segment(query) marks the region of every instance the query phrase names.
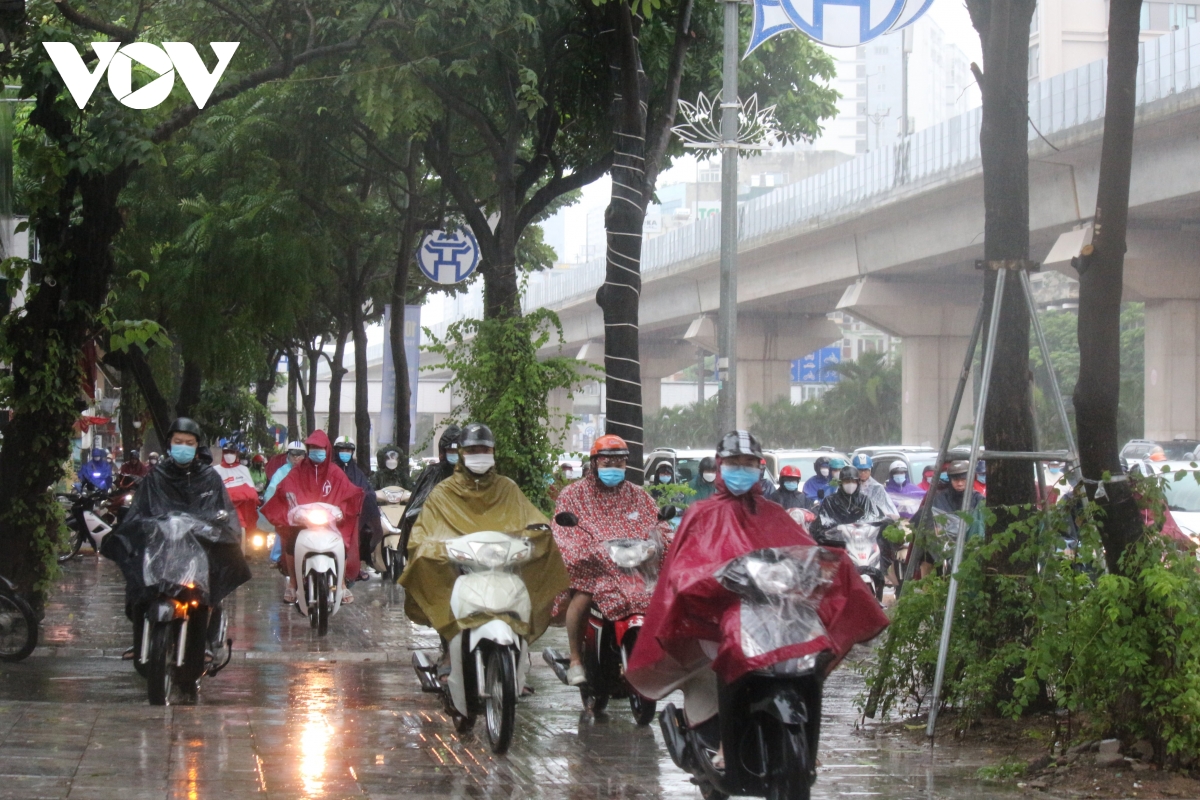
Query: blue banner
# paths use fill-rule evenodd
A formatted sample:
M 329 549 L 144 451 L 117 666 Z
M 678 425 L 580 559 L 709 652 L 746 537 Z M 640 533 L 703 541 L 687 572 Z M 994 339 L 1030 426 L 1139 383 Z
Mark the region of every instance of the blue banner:
M 830 346 L 815 351 L 802 358 L 792 362 L 791 371 L 791 378 L 793 383 L 819 383 L 826 384 L 840 382 L 840 374 L 833 368 L 841 363 L 841 346 Z

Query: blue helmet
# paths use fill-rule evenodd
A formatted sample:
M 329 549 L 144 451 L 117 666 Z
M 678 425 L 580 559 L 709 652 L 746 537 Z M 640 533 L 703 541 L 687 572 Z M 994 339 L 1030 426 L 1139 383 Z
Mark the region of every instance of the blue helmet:
M 851 464 L 856 470 L 865 470 L 873 468 L 873 460 L 867 453 L 859 453 L 852 457 Z

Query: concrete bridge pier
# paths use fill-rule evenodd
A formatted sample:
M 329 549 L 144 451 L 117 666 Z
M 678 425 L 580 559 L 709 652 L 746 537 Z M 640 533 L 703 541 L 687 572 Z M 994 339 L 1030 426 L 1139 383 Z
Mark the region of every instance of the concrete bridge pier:
M 780 314 L 758 315 L 744 314 L 738 318 L 738 354 L 737 423 L 740 429 L 749 425 L 748 411 L 752 404 L 768 405 L 782 398 L 791 399 L 791 363 L 822 347 L 828 346 L 842 337 L 840 328 L 821 314 Z
M 956 388 L 979 303 L 982 281 L 929 282 L 865 277 L 847 288 L 838 304 L 838 308 L 902 340 L 901 440 L 903 444 L 939 446 Z M 968 383 L 957 420 L 952 444 L 969 437 L 974 408 L 972 385 Z

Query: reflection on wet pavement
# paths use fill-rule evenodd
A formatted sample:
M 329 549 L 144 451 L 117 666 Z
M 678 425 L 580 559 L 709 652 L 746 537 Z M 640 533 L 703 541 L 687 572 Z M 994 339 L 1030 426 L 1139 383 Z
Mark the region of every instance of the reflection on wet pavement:
M 119 655 L 130 641 L 119 574 L 111 564 L 86 555 L 71 562 L 47 614 L 43 647 L 25 663 L 0 666 L 0 798 L 122 800 L 177 798 L 541 798 L 575 800 L 598 798 L 699 798 L 699 793 L 669 759 L 656 726 L 636 728 L 625 705 L 614 700 L 608 714 L 594 717 L 581 713 L 578 693 L 562 685 L 536 659 L 529 680 L 537 693 L 520 704 L 514 745 L 505 758 L 491 755 L 480 725 L 475 734 L 456 735 L 435 696 L 422 694 L 410 664 L 412 649 L 437 647 L 433 631 L 412 627 L 403 616 L 401 590 L 374 582 L 354 587 L 357 602 L 333 618 L 325 641 L 312 636 L 306 619 L 278 602 L 283 579 L 256 561 L 256 578 L 227 604 L 235 645 L 241 654 L 221 674 L 204 682 L 199 706 L 155 708 L 146 705 L 144 683 Z M 1011 796 L 972 779 L 982 761 L 955 761 L 953 753 L 916 748 L 897 738 L 877 736 L 874 727 L 856 731 L 853 700 L 862 682 L 844 669 L 829 680 L 823 714 L 821 773 L 813 797 L 869 796 L 888 799 Z M 551 630 L 546 643 L 565 648 L 562 630 Z

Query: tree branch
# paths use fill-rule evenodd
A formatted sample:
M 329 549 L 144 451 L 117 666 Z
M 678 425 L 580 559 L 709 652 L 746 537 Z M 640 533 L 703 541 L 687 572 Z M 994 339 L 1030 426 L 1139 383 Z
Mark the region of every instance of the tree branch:
M 137 29 L 127 28 L 98 20 L 88 16 L 78 11 L 68 4 L 67 0 L 53 0 L 58 9 L 68 21 L 76 25 L 107 35 L 124 43 L 130 43 L 138 37 Z
M 662 114 L 650 122 L 646 138 L 647 146 L 645 157 L 644 193 L 652 193 L 672 137 L 672 129 L 677 113 L 679 96 L 687 53 L 695 37 L 690 28 L 690 21 L 694 0 L 686 0 L 676 20 L 675 37 L 669 70 L 664 89 L 665 103 Z
M 555 178 L 540 188 L 518 213 L 516 229 L 517 236 L 555 199 L 566 193 L 583 187 L 603 176 L 611 168 L 614 156 L 613 152 L 609 151 L 595 162 L 569 175 Z
M 449 158 L 449 146 L 444 125 L 438 122 L 433 129 L 431 139 L 426 148 L 427 158 L 442 179 L 442 185 L 449 191 L 473 232 L 480 246 L 484 259 L 493 265 L 499 263 L 499 252 L 495 237 L 487 220 L 466 184 L 458 174 Z

